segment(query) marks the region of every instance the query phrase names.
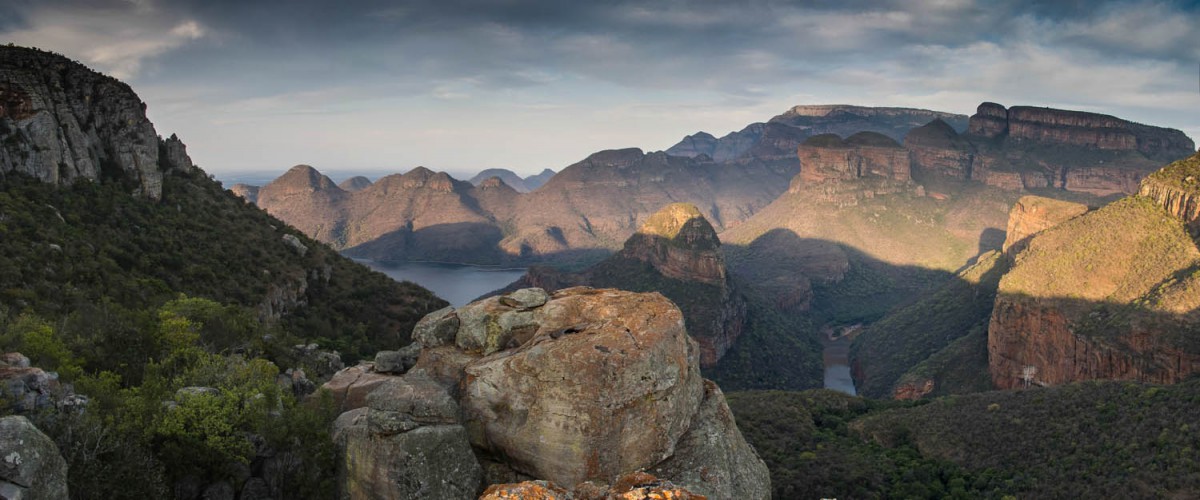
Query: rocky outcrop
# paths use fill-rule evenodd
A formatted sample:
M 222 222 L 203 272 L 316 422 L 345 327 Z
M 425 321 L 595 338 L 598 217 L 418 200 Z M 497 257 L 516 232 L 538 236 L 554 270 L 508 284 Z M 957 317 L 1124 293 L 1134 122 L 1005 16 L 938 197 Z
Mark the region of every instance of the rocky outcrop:
M 182 143 L 174 136 L 163 142 L 145 115 L 146 106 L 127 85 L 59 55 L 30 48 L 0 46 L 0 174 L 16 172 L 32 176 L 49 183 L 64 184 L 83 179 L 115 178 L 125 181 L 138 192 L 153 199 L 161 198 L 163 173 L 171 169 L 191 170 L 192 164 Z
M 1002 278 L 988 329 L 989 372 L 996 387 L 1009 388 L 1030 384 L 1053 385 L 1090 379 L 1125 379 L 1161 383 L 1175 383 L 1200 370 L 1200 347 L 1187 332 L 1195 331 L 1200 320 L 1200 252 L 1181 219 L 1173 217 L 1151 198 L 1134 196 L 1064 222 L 1030 238 L 1025 249 L 1016 255 L 1012 269 Z
M 830 180 L 854 180 L 865 177 L 879 177 L 904 182 L 911 180 L 908 152 L 893 140 L 881 134 L 869 132 L 859 132 L 843 140 L 836 135 L 828 134 L 811 137 L 798 147 L 797 153 L 801 164 L 801 170 L 798 179 L 805 184 L 815 184 Z
M 474 185 L 479 186 L 484 182 L 494 178 L 498 179 L 518 192 L 523 193 L 531 191 L 533 189 L 526 184 L 524 179 L 514 172 L 510 170 L 498 168 L 492 168 L 483 170 L 467 181 Z
M 695 206 L 687 203 L 675 203 L 666 206 L 648 218 L 638 231 L 626 241 L 621 256 L 648 263 L 663 276 L 683 281 L 690 281 L 723 286 L 726 282 L 724 261 L 719 249 L 720 243 L 714 229 Z
M 659 476 L 692 491 L 736 491 L 751 498 L 768 498 L 769 481 L 763 464 L 740 436 L 718 388 L 700 378 L 697 346 L 684 330 L 681 312 L 661 295 L 574 287 L 549 295 L 540 290 L 527 289 L 429 315 L 420 325 L 421 358 L 404 376 L 388 376 L 366 399 L 366 406 L 342 414 L 334 428 L 343 466 L 339 478 L 343 498 L 405 498 L 434 495 L 439 498 L 474 498 L 484 484 L 539 480 L 575 486 L 574 494 L 545 482 L 499 486 L 487 490 L 495 499 L 538 491 L 578 498 L 608 489 L 600 484 L 621 485 L 627 474 L 658 466 Z M 474 491 L 467 487 L 478 477 Z
M 58 500 L 69 498 L 67 479 L 68 470 L 67 464 L 53 441 L 34 426 L 29 420 L 22 416 L 9 416 L 0 419 L 0 496 L 7 499 Z
M 908 150 L 912 168 L 918 176 L 922 174 L 934 174 L 964 180 L 972 179 L 972 169 L 975 153 L 974 146 L 944 121 L 937 119 L 913 130 L 904 138 L 904 147 Z
M 1029 238 L 1036 234 L 1087 212 L 1088 208 L 1086 205 L 1036 196 L 1025 196 L 1017 201 L 1010 213 L 1003 250 L 1014 254 L 1020 251 Z
M 441 386 L 423 376 L 410 375 L 390 379 L 368 397 L 368 406 L 344 413 L 335 422 L 332 434 L 339 451 L 338 475 L 340 499 L 383 498 L 407 498 L 474 499 L 483 482 L 483 471 L 473 454 L 464 427 L 460 424 L 458 405 Z
M 1200 222 L 1200 153 L 1185 159 L 1174 162 L 1144 179 L 1139 190 L 1139 195 L 1154 200 L 1157 204 L 1195 229 Z
M 1003 189 L 1015 191 L 1051 187 L 1101 196 L 1122 193 L 1137 193 L 1139 180 L 1165 162 L 1189 156 L 1194 152 L 1194 143 L 1180 131 L 1138 124 L 1107 115 L 1065 110 L 1019 106 L 1009 108 L 985 101 L 972 117 L 966 134 L 960 135 L 948 126 L 934 122 L 914 130 L 904 142 L 911 155 L 913 171 L 919 176 L 936 175 L 980 182 Z
M 527 481 L 519 483 L 499 484 L 489 486 L 479 500 L 662 500 L 707 500 L 708 497 L 694 493 L 671 482 L 643 472 L 634 472 L 621 477 L 610 488 L 602 483 L 587 482 L 577 486 L 574 490 L 569 491 L 548 481 Z

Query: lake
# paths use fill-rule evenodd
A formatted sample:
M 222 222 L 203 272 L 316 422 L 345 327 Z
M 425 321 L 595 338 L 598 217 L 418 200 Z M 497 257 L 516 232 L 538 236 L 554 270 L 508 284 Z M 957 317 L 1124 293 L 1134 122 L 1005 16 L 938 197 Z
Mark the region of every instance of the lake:
M 849 364 L 848 355 L 852 338 L 848 335 L 843 335 L 835 339 L 831 339 L 823 335 L 822 342 L 824 349 L 823 355 L 824 361 L 824 387 L 856 396 L 856 391 Z
M 464 305 L 487 293 L 506 286 L 521 277 L 525 272 L 525 268 L 502 268 L 436 263 L 411 262 L 388 264 L 367 260 L 357 260 L 373 269 L 381 272 L 398 281 L 412 281 L 430 290 L 456 307 Z

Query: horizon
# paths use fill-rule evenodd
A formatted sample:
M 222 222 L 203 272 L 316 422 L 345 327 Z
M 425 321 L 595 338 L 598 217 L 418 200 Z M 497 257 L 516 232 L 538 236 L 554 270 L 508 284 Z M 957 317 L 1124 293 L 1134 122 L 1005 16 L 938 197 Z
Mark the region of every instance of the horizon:
M 799 4 L 617 3 L 606 7 L 523 0 L 495 7 L 413 2 L 400 8 L 374 1 L 348 8 L 315 2 L 257 3 L 65 0 L 0 6 L 0 40 L 58 52 L 129 83 L 148 105 L 147 113 L 162 136 L 178 133 L 198 165 L 219 178 L 254 172 L 283 172 L 295 164 L 310 164 L 322 172 L 395 173 L 422 166 L 465 179 L 485 168 L 506 168 L 524 176 L 564 168 L 599 150 L 634 147 L 648 151 L 665 150 L 687 135 L 703 131 L 719 137 L 803 104 L 844 103 L 865 106 L 911 107 L 969 115 L 984 101 L 1095 112 L 1150 125 L 1180 129 L 1194 140 L 1200 138 L 1200 79 L 1195 62 L 1200 59 L 1200 7 L 1193 2 L 1116 2 L 1040 5 L 1035 2 L 877 1 L 850 7 Z

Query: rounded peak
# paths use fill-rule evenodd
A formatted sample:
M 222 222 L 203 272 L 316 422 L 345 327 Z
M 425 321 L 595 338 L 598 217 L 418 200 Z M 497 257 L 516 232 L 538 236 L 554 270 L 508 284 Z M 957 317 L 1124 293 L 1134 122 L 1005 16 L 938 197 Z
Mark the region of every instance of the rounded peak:
M 830 133 L 820 134 L 809 137 L 803 143 L 804 146 L 827 148 L 839 148 L 846 147 L 846 143 L 841 137 L 836 134 Z
M 341 184 L 337 185 L 344 190 L 353 192 L 368 188 L 373 184 L 366 176 L 355 176 L 344 180 Z
M 648 218 L 638 231 L 639 233 L 659 236 L 669 239 L 673 239 L 678 236 L 684 228 L 689 226 L 689 222 L 698 219 L 703 222 L 703 226 L 715 236 L 715 231 L 697 207 L 690 203 L 681 202 L 666 205 Z
M 845 143 L 848 145 L 893 148 L 899 148 L 902 146 L 891 138 L 881 133 L 869 131 L 861 131 L 846 138 Z
M 1007 108 L 1000 104 L 992 102 L 982 102 L 977 108 L 977 115 L 991 116 L 999 118 L 1007 118 L 1008 114 Z
M 939 118 L 937 118 L 922 126 L 913 129 L 905 136 L 905 144 L 912 144 L 930 146 L 947 147 L 959 138 L 958 132 L 950 125 Z
M 436 174 L 435 172 L 423 166 L 418 166 L 403 174 L 406 177 L 428 177 Z
M 270 183 L 269 185 L 283 185 L 291 187 L 307 187 L 315 190 L 330 189 L 336 189 L 337 187 L 335 183 L 312 166 L 304 164 L 300 164 L 292 167 L 287 172 Z

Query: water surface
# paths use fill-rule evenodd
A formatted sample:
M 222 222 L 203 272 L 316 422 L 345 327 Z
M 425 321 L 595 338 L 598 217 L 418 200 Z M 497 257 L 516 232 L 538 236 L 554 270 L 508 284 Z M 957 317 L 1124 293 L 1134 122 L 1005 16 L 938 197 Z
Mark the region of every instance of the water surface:
M 487 293 L 506 286 L 522 276 L 525 272 L 525 268 L 501 268 L 438 263 L 410 262 L 390 264 L 367 260 L 358 260 L 373 269 L 381 272 L 398 281 L 412 281 L 430 290 L 456 307 L 462 306 Z

